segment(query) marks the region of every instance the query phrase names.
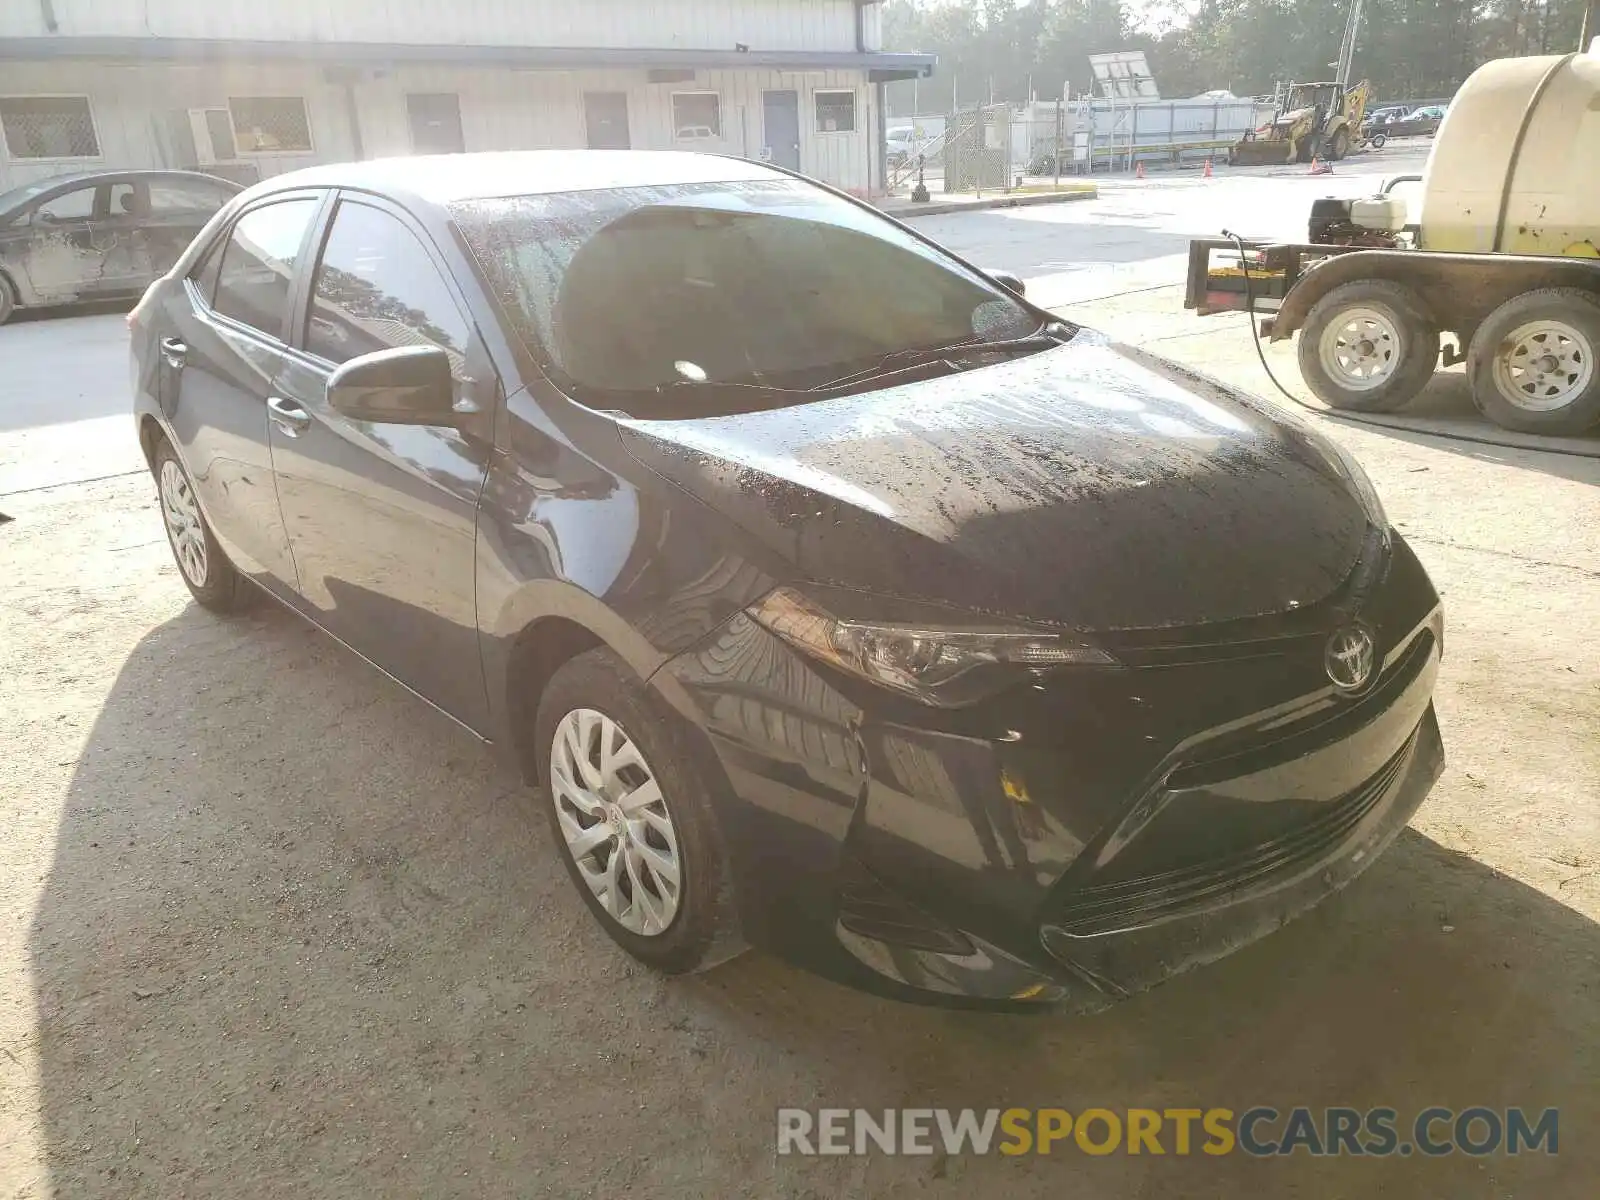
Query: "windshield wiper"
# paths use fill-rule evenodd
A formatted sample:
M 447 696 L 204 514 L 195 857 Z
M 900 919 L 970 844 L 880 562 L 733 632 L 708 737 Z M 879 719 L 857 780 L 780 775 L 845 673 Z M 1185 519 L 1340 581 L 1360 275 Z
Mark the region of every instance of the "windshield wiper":
M 1003 353 L 1020 350 L 1038 350 L 1059 346 L 1066 338 L 1053 332 L 1058 330 L 1065 335 L 1071 327 L 1055 322 L 1048 322 L 1032 333 L 1009 339 L 988 340 L 981 338 L 971 338 L 932 347 L 915 347 L 891 352 L 882 357 L 874 366 L 828 381 L 811 389 L 812 393 L 825 393 L 837 388 L 924 366 L 946 363 L 974 354 Z

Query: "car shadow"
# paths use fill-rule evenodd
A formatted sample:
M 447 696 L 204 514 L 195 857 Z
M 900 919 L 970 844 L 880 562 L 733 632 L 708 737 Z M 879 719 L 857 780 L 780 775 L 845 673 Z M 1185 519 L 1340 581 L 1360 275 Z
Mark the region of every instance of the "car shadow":
M 27 947 L 34 994 L 40 1141 L 55 1195 L 606 1195 L 1061 1195 L 1064 1167 L 1102 1195 L 1580 1195 L 1597 1166 L 1582 1133 L 1600 1120 L 1599 1065 L 1600 928 L 1571 907 L 1412 833 L 1344 894 L 1267 941 L 1094 1018 L 1003 1017 L 903 1006 L 847 991 L 755 954 L 686 981 L 655 977 L 612 948 L 572 890 L 529 793 L 468 734 L 385 682 L 297 618 L 267 605 L 230 621 L 191 607 L 141 638 L 120 667 L 79 753 Z M 778 1159 L 773 1152 L 774 1109 L 801 1106 L 1251 1107 L 1390 1105 L 1406 1120 L 1427 1105 L 1561 1107 L 1561 1155 L 1400 1160 L 1088 1157 L 1063 1145 L 1052 1159 Z

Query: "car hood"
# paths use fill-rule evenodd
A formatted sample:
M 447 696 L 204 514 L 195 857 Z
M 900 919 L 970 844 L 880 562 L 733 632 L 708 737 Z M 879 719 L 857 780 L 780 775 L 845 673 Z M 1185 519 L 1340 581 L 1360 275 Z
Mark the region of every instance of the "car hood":
M 772 411 L 695 420 L 622 422 L 623 443 L 636 459 L 759 538 L 808 578 L 876 592 L 1089 629 L 1170 627 L 1263 615 L 1313 603 L 1335 590 L 1356 565 L 1368 526 L 1365 511 L 1309 430 L 1206 378 L 1084 329 L 1059 348 L 937 379 Z

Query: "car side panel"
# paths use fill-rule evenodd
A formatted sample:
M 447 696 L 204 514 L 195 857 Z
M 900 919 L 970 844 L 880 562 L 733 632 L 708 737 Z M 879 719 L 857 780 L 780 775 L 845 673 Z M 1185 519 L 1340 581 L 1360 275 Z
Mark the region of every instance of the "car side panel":
M 492 460 L 479 511 L 476 574 L 480 643 L 491 710 L 491 739 L 513 746 L 530 716 L 511 669 L 517 639 L 543 619 L 558 618 L 581 625 L 625 660 L 642 679 L 649 679 L 668 658 L 693 645 L 771 587 L 782 565 L 705 507 L 641 467 L 623 450 L 612 418 L 580 408 L 543 381 L 508 398 L 496 434 L 501 447 Z

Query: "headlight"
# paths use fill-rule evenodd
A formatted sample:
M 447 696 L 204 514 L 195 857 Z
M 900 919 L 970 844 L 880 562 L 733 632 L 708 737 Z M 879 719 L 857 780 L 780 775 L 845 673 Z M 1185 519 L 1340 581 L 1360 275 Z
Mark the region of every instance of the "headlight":
M 974 625 L 913 621 L 869 621 L 839 618 L 815 600 L 791 588 L 779 588 L 749 609 L 750 616 L 770 631 L 804 651 L 846 671 L 938 707 L 959 707 L 990 695 L 1029 673 L 1060 666 L 1116 666 L 1115 660 L 1098 648 L 1055 633 L 993 625 Z

